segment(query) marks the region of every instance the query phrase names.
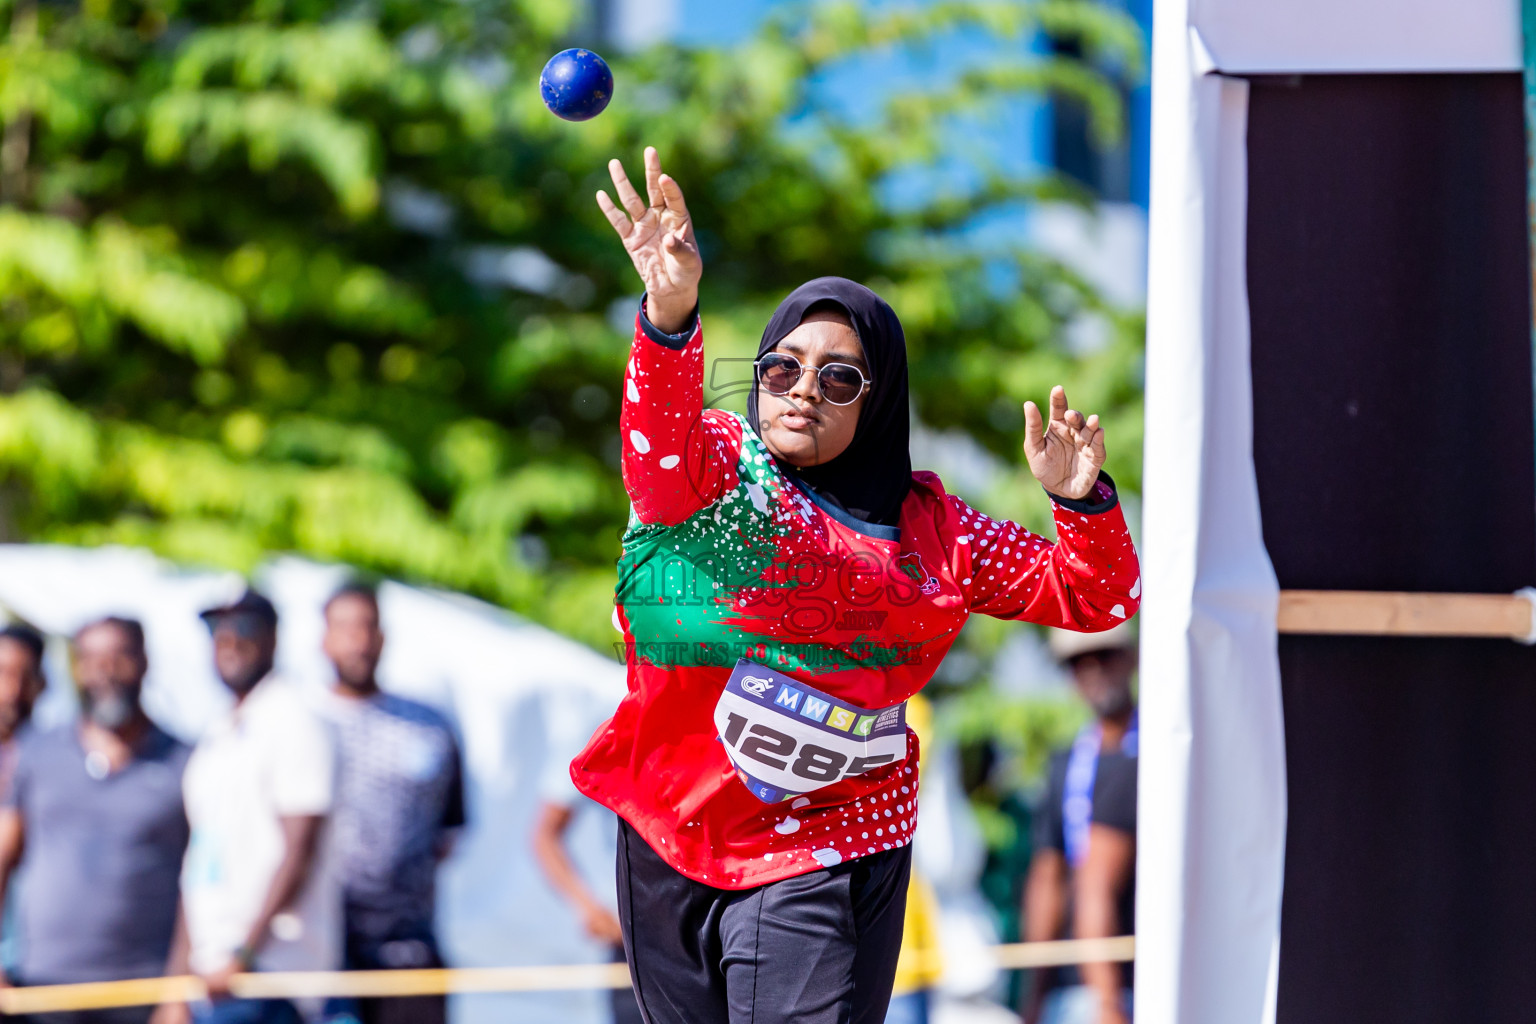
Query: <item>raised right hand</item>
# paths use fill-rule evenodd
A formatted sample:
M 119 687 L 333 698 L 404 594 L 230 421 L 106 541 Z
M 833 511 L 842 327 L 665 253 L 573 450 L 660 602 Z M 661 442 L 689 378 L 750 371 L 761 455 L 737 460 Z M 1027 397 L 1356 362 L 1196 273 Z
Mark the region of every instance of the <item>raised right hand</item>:
M 623 242 L 647 290 L 647 313 L 651 322 L 666 333 L 679 333 L 688 326 L 687 321 L 697 304 L 702 261 L 682 192 L 676 181 L 662 172 L 655 147 L 646 147 L 644 156 L 649 205 L 643 203 L 617 158 L 609 161 L 609 169 L 622 209 L 603 191 L 597 192 L 597 202 Z
M 1081 500 L 1091 493 L 1106 457 L 1104 433 L 1096 414 L 1085 418 L 1082 413 L 1069 408 L 1064 388 L 1057 386 L 1051 390 L 1049 402 L 1049 421 L 1045 419 L 1033 401 L 1024 403 L 1025 429 L 1024 451 L 1033 475 L 1050 493 Z

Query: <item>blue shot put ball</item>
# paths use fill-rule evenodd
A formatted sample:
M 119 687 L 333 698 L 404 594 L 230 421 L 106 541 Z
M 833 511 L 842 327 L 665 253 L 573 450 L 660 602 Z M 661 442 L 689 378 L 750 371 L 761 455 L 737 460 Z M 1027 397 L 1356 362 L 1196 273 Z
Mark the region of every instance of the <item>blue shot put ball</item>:
M 612 98 L 614 86 L 612 72 L 603 58 L 588 49 L 572 48 L 556 54 L 545 66 L 540 77 L 541 95 L 546 106 L 557 116 L 570 121 L 583 121 L 593 118 L 604 110 Z

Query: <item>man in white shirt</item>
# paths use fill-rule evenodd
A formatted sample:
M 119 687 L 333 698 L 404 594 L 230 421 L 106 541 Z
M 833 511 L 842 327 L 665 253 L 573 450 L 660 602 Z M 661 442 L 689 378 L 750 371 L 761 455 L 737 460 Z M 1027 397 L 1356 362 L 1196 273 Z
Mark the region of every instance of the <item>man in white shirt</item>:
M 324 827 L 335 795 L 336 755 L 331 737 L 308 703 L 291 685 L 272 675 L 278 618 L 270 600 L 250 590 L 236 603 L 202 613 L 213 634 L 216 672 L 235 695 L 235 708 L 200 739 L 185 772 L 184 793 L 191 840 L 182 875 L 182 940 L 177 949 L 190 969 L 204 978 L 213 1001 L 192 1011 L 199 1024 L 293 1024 L 303 1019 L 297 1006 L 284 1000 L 255 1001 L 230 998 L 231 976 L 247 970 L 329 970 L 341 966 L 340 893 L 322 853 Z M 156 1024 L 186 1021 L 187 1008 L 166 1007 Z

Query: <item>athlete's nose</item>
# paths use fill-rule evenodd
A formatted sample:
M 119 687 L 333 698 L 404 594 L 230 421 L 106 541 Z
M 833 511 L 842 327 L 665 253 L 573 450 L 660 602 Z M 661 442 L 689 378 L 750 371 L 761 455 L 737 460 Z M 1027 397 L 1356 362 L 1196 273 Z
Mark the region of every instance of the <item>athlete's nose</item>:
M 805 401 L 820 402 L 822 398 L 819 383 L 819 368 L 802 364 L 800 376 L 796 383 L 787 394 Z

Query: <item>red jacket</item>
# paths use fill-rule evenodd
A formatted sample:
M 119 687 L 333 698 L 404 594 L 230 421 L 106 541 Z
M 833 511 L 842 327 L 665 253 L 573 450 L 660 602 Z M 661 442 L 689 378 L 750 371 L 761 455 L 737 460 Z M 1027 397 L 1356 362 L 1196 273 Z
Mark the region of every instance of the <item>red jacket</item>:
M 571 766 L 577 788 L 626 819 L 668 864 L 692 879 L 726 890 L 752 887 L 909 842 L 916 826 L 918 743 L 909 735 L 907 760 L 838 781 L 787 803 L 764 804 L 739 780 L 716 732 L 712 712 L 738 658 L 745 657 L 851 704 L 878 710 L 904 701 L 929 681 L 971 612 L 1085 631 L 1106 630 L 1136 613 L 1140 591 L 1139 564 L 1110 481 L 1103 475 L 1089 501 L 1055 501 L 1056 545 L 1012 522 L 988 518 L 946 492 L 935 474 L 916 471 L 896 527 L 866 524 L 787 479 L 742 416 L 702 407 L 703 342 L 701 328 L 674 344 L 638 318 L 620 414 L 624 481 L 633 505 L 616 586 L 617 619 L 625 634 L 629 692 Z

